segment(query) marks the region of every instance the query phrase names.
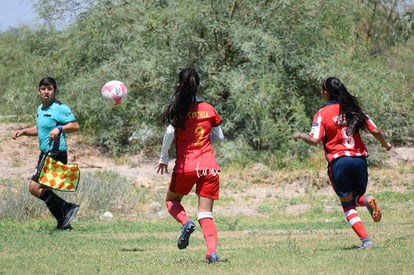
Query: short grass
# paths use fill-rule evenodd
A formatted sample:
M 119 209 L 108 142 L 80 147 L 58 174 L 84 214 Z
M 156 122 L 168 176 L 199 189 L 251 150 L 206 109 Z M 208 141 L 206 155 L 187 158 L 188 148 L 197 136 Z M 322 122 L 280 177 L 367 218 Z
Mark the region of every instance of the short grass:
M 221 263 L 214 265 L 208 265 L 205 260 L 205 246 L 203 237 L 199 226 L 192 236 L 189 247 L 184 250 L 177 250 L 176 241 L 180 228 L 179 224 L 171 218 L 158 220 L 138 219 L 122 219 L 111 221 L 88 220 L 80 218 L 74 224 L 75 230 L 68 232 L 54 231 L 55 222 L 48 218 L 30 219 L 24 222 L 7 219 L 0 220 L 0 274 L 391 274 L 412 274 L 414 267 L 412 259 L 414 255 L 414 213 L 409 195 L 387 192 L 379 194 L 384 210 L 383 220 L 377 224 L 373 223 L 366 211 L 361 210 L 360 215 L 375 244 L 375 249 L 367 251 L 358 250 L 360 242 L 345 221 L 340 211 L 316 213 L 312 212 L 296 215 L 242 216 L 227 217 L 217 214 L 215 219 L 219 234 L 218 250 Z
M 171 217 L 146 216 L 145 213 L 151 212 L 151 203 L 158 202 L 164 209 L 165 187 L 144 188 L 125 178 L 115 171 L 103 171 L 84 174 L 82 186 L 75 194 L 61 194 L 82 205 L 78 220 L 73 223 L 75 230 L 68 232 L 54 231 L 55 225 L 43 202 L 32 197 L 27 190 L 27 185 L 19 180 L 0 182 L 0 274 L 331 274 L 413 274 L 414 266 L 414 214 L 413 201 L 414 197 L 413 164 L 404 162 L 397 168 L 372 169 L 370 175 L 369 194 L 374 194 L 381 206 L 383 218 L 380 223 L 373 223 L 366 209 L 358 207 L 360 216 L 375 245 L 375 249 L 367 251 L 358 250 L 360 242 L 354 232 L 349 227 L 334 192 L 318 193 L 315 189 L 326 187 L 326 174 L 317 170 L 274 171 L 258 164 L 236 170 L 223 171 L 220 200 L 215 204 L 215 220 L 218 231 L 218 251 L 220 258 L 219 264 L 207 265 L 205 258 L 205 243 L 199 226 L 193 234 L 189 246 L 186 250 L 177 250 L 176 242 L 181 226 Z M 236 214 L 223 214 L 225 210 L 234 209 L 247 204 L 258 211 L 256 215 Z M 197 203 L 196 197 L 192 192 L 183 202 L 190 215 L 194 215 Z M 294 184 L 299 195 L 291 196 L 283 195 L 283 189 L 276 188 Z M 117 218 L 110 220 L 102 220 L 98 217 L 106 210 L 112 211 Z M 289 214 L 286 209 L 293 206 L 305 206 L 306 211 Z

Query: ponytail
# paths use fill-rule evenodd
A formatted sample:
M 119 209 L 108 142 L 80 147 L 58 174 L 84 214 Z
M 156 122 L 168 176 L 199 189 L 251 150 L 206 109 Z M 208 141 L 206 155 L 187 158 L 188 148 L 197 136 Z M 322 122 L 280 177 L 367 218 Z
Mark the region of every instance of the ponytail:
M 191 68 L 185 68 L 180 71 L 179 76 L 179 82 L 175 90 L 174 96 L 173 100 L 167 108 L 162 117 L 162 123 L 165 125 L 170 124 L 176 128 L 184 128 L 184 124 L 191 106 L 195 107 L 195 97 L 197 93 L 200 82 L 199 76 L 195 70 Z
M 338 100 L 340 108 L 339 110 L 343 120 L 342 121 L 346 120 L 347 126 L 350 130 L 352 135 L 360 131 L 359 130 L 367 126 L 366 119 L 367 121 L 367 116 L 363 110 L 357 98 L 349 93 L 347 89 L 343 83 L 337 78 L 333 77 L 329 77 L 323 82 L 322 86 L 322 90 L 326 91 L 330 96 L 332 98 Z

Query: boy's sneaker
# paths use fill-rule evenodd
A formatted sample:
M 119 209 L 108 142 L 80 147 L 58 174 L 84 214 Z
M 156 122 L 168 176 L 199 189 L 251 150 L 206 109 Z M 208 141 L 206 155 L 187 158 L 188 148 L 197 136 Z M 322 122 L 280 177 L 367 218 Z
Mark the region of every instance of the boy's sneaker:
M 73 229 L 71 225 L 70 224 L 68 225 L 64 227 L 63 227 L 59 225 L 56 227 L 56 230 L 69 231 L 71 231 Z
M 381 219 L 381 212 L 376 203 L 376 200 L 372 197 L 366 197 L 364 200 L 364 205 L 365 203 L 366 207 L 370 213 L 374 222 L 379 222 Z
M 63 229 L 68 227 L 70 224 L 75 218 L 78 211 L 80 207 L 80 205 L 75 204 L 71 203 L 67 203 L 64 208 L 64 217 L 62 221 L 58 227 Z
M 207 260 L 209 264 L 214 264 L 218 262 L 218 255 L 215 253 L 211 253 L 209 257 L 207 257 Z
M 184 249 L 188 246 L 191 233 L 194 232 L 194 231 L 196 227 L 194 223 L 190 218 L 183 226 L 179 237 L 177 245 L 179 249 Z
M 373 244 L 370 238 L 371 237 L 366 237 L 361 239 L 362 240 L 362 244 L 360 248 L 360 250 L 366 250 L 371 249 L 373 248 Z

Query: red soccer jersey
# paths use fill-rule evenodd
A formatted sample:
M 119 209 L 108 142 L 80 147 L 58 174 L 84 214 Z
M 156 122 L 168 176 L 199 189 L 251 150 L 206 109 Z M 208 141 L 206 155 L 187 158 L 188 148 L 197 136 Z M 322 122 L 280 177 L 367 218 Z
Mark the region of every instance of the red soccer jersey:
M 176 129 L 175 134 L 176 153 L 177 157 L 174 170 L 175 173 L 179 173 L 193 171 L 204 171 L 207 169 L 212 169 L 217 172 L 219 168 L 214 155 L 210 140 L 211 128 L 220 125 L 221 119 L 214 109 L 210 104 L 203 102 L 198 102 L 195 108 L 188 113 L 187 119 L 184 125 L 184 129 Z
M 339 104 L 336 102 L 328 102 L 328 104 L 316 113 L 313 120 L 311 134 L 310 132 L 311 137 L 315 138 L 322 142 L 325 150 L 325 156 L 329 163 L 330 162 L 335 159 L 344 156 L 369 156 L 366 147 L 361 138 L 359 133 L 352 135 L 351 134 L 347 126 L 346 121 L 342 121 L 342 117 L 339 113 Z M 369 117 L 367 120 L 367 129 L 370 131 L 377 127 Z

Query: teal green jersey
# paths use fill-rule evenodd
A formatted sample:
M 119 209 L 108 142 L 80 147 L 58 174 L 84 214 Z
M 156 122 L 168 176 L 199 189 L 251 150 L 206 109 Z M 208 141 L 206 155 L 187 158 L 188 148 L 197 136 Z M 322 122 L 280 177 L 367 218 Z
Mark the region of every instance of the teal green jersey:
M 37 112 L 37 118 L 36 123 L 38 132 L 39 146 L 41 151 L 45 152 L 50 149 L 53 151 L 67 151 L 66 136 L 63 132 L 59 135 L 58 139 L 54 141 L 53 145 L 53 149 L 49 148 L 49 135 L 50 131 L 54 129 L 58 125 L 64 125 L 70 122 L 77 121 L 71 110 L 68 106 L 56 100 L 53 103 L 43 109 L 43 105 L 42 104 L 38 107 Z

